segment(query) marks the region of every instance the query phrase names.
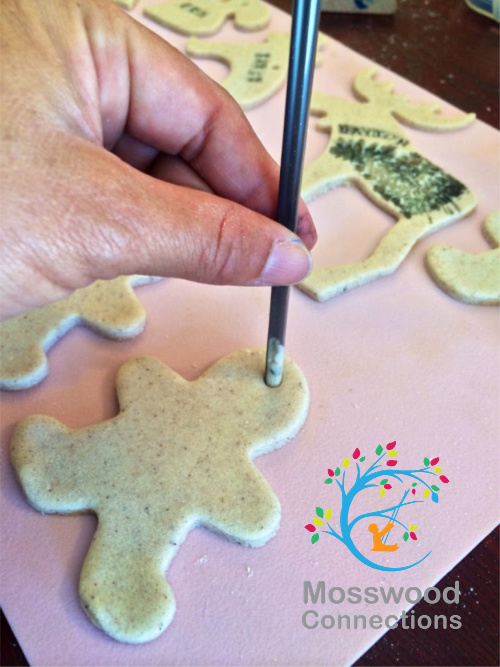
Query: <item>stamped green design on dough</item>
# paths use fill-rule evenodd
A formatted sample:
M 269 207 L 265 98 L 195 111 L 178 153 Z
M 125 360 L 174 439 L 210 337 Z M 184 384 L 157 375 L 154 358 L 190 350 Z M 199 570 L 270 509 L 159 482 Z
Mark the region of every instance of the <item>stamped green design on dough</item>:
M 144 15 L 169 28 L 186 35 L 212 35 L 219 31 L 227 19 L 233 18 L 236 28 L 247 31 L 253 31 L 265 28 L 270 20 L 270 9 L 262 0 L 194 0 L 190 2 L 185 0 L 171 0 L 157 5 L 149 5 L 144 10 Z
M 481 305 L 497 305 L 500 301 L 500 212 L 496 211 L 488 216 L 484 223 L 483 228 L 484 235 L 494 249 L 475 254 L 467 252 L 447 245 L 437 245 L 430 248 L 426 256 L 426 261 L 429 272 L 434 281 L 441 289 L 454 298 L 462 302 Z
M 463 217 L 472 211 L 476 205 L 476 197 L 466 186 L 421 155 L 404 134 L 396 119 L 416 128 L 435 131 L 455 130 L 466 126 L 475 120 L 474 114 L 441 115 L 438 104 L 413 104 L 406 95 L 393 94 L 392 82 L 380 83 L 374 80 L 375 69 L 368 68 L 355 77 L 354 90 L 365 102 L 339 99 L 328 94 L 313 92 L 311 104 L 312 113 L 321 117 L 316 128 L 330 134 L 328 146 L 322 155 L 305 168 L 302 186 L 302 196 L 308 201 L 332 188 L 349 183 L 358 187 L 376 205 L 396 218 L 396 222 L 370 255 L 362 261 L 315 270 L 297 287 L 320 302 L 394 272 L 403 261 L 419 239 Z
M 229 75 L 221 84 L 236 100 L 243 109 L 249 109 L 265 101 L 283 87 L 287 77 L 290 37 L 288 33 L 272 32 L 262 42 L 249 44 L 205 41 L 192 36 L 187 42 L 186 51 L 190 56 L 212 58 L 228 65 L 230 69 Z M 320 34 L 318 38 L 318 49 L 323 48 L 326 42 L 325 36 Z
M 149 641 L 161 634 L 172 620 L 176 608 L 173 594 L 164 574 L 177 550 L 194 526 L 204 526 L 233 541 L 256 547 L 265 544 L 277 531 L 281 515 L 279 500 L 251 460 L 284 444 L 298 432 L 307 417 L 309 397 L 306 381 L 298 367 L 286 358 L 283 383 L 274 389 L 264 383 L 265 354 L 264 350 L 241 350 L 220 360 L 195 381 L 188 382 L 158 360 L 147 356 L 127 362 L 119 371 L 116 388 L 121 412 L 111 420 L 74 430 L 47 416 L 31 416 L 17 425 L 11 444 L 11 461 L 30 504 L 43 513 L 96 512 L 99 524 L 79 577 L 81 605 L 95 625 L 120 642 L 139 643 Z
M 70 296 L 28 313 L 0 322 L 0 389 L 11 390 L 19 390 L 31 387 L 42 381 L 48 375 L 48 362 L 46 354 L 51 347 L 74 326 L 85 325 L 100 334 L 113 339 L 126 339 L 134 337 L 141 333 L 145 325 L 145 313 L 132 288 L 158 280 L 147 276 L 134 275 L 119 277 L 113 280 L 99 280 L 84 288 L 76 290 Z

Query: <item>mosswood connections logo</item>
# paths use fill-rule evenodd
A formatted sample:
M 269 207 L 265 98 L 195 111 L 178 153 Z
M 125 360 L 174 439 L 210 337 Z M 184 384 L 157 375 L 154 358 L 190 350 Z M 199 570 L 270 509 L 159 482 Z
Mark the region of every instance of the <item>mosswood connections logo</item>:
M 430 458 L 424 457 L 422 468 L 403 468 L 398 461 L 399 452 L 396 448 L 396 440 L 383 447 L 380 443 L 375 450 L 375 460 L 371 464 L 357 447 L 352 454 L 353 467 L 349 458 L 344 458 L 341 465 L 329 470 L 323 483 L 338 491 L 330 506 L 339 499 L 338 492 L 340 490 L 340 506 L 335 520 L 333 509 L 316 507 L 316 516 L 304 528 L 312 534 L 311 541 L 313 545 L 317 543 L 321 533 L 331 536 L 342 542 L 359 561 L 372 568 L 385 571 L 395 571 L 408 569 L 422 562 L 432 551 L 414 562 L 402 564 L 391 566 L 371 560 L 360 550 L 364 547 L 355 544 L 354 539 L 360 535 L 360 527 L 366 525 L 372 552 L 393 554 L 403 547 L 407 549 L 417 541 L 417 526 L 412 520 L 412 514 L 416 514 L 416 506 L 427 501 L 438 503 L 442 485 L 448 484 L 449 480 L 438 465 L 439 457 Z M 366 493 L 373 494 L 373 511 L 356 514 L 355 505 L 363 493 L 363 505 L 366 507 Z M 379 509 L 380 504 L 388 506 Z M 365 534 L 364 542 L 368 541 Z

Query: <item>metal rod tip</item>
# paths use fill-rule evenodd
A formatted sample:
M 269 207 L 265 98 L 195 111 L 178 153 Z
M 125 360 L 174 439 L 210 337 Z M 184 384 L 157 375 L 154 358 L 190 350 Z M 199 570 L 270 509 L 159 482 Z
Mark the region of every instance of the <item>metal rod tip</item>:
M 282 381 L 285 350 L 284 346 L 277 338 L 271 338 L 269 341 L 267 351 L 265 381 L 268 387 L 276 387 L 280 385 Z

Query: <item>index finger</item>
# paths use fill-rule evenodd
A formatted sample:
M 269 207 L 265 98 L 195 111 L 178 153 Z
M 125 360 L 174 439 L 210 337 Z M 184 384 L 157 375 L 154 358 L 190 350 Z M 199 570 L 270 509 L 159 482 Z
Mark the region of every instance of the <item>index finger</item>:
M 229 94 L 216 84 L 185 56 L 157 35 L 117 9 L 118 14 L 113 17 L 114 32 L 117 36 L 114 46 L 102 48 L 91 30 L 89 36 L 99 81 L 102 116 L 107 119 L 107 133 L 117 135 L 121 130 L 161 152 L 182 157 L 218 195 L 242 204 L 271 218 L 275 218 L 279 180 L 279 168 L 262 145 L 242 111 Z M 316 232 L 306 205 L 301 204 L 299 211 L 298 232 L 309 247 L 314 244 Z M 126 77 L 128 90 L 122 85 Z M 124 49 L 129 63 L 124 62 Z

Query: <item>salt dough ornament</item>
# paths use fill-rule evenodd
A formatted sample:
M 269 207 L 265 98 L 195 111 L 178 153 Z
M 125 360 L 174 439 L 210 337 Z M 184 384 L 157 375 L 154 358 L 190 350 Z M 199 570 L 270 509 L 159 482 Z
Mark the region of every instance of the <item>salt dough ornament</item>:
M 42 381 L 48 375 L 48 363 L 46 352 L 73 327 L 79 325 L 88 326 L 100 334 L 115 339 L 126 339 L 134 337 L 141 333 L 145 325 L 145 313 L 132 288 L 158 280 L 147 276 L 122 276 L 112 280 L 99 280 L 84 288 L 76 290 L 70 296 L 28 313 L 0 322 L 0 389 L 19 390 L 31 387 Z
M 250 44 L 212 42 L 192 37 L 187 41 L 186 50 L 188 55 L 198 57 L 208 57 L 221 61 L 230 67 L 230 72 L 227 78 L 221 84 L 236 100 L 243 109 L 250 109 L 267 100 L 285 84 L 287 75 L 290 38 L 288 33 L 272 32 L 262 42 Z M 323 48 L 326 42 L 325 36 L 320 34 L 318 38 L 318 49 Z
M 467 215 L 476 205 L 476 197 L 463 184 L 423 157 L 405 136 L 395 118 L 415 128 L 436 131 L 449 131 L 464 127 L 474 121 L 474 114 L 463 114 L 452 116 L 441 116 L 438 104 L 412 104 L 407 96 L 394 94 L 391 82 L 378 83 L 373 79 L 376 69 L 368 68 L 355 77 L 354 90 L 366 103 L 339 99 L 327 94 L 315 92 L 312 96 L 311 109 L 313 114 L 323 116 L 317 124 L 317 129 L 331 133 L 326 151 L 304 170 L 302 195 L 308 201 L 328 190 L 345 183 L 353 183 L 379 207 L 396 217 L 396 222 L 370 255 L 363 261 L 315 270 L 297 287 L 320 302 L 394 272 L 421 238 Z
M 266 27 L 270 20 L 270 9 L 262 0 L 194 0 L 190 2 L 183 0 L 172 0 L 158 5 L 151 5 L 144 9 L 144 15 L 169 28 L 186 35 L 212 35 L 219 31 L 227 19 L 233 18 L 236 28 L 247 31 L 255 31 Z
M 195 526 L 202 525 L 231 540 L 250 546 L 261 546 L 276 533 L 281 516 L 278 498 L 250 460 L 279 447 L 295 435 L 305 421 L 309 399 L 306 381 L 298 367 L 287 358 L 282 385 L 269 389 L 264 382 L 264 352 L 260 350 L 241 350 L 221 359 L 194 382 L 188 382 L 153 357 L 143 357 L 127 362 L 119 371 L 116 388 L 121 412 L 111 420 L 72 431 L 50 416 L 29 416 L 16 427 L 11 446 L 11 460 L 29 502 L 42 513 L 70 513 L 93 510 L 98 516 L 98 527 L 82 569 L 80 580 L 80 602 L 94 624 L 119 641 L 137 643 L 152 640 L 163 632 L 175 614 L 175 599 L 164 574 L 180 544 Z
M 476 254 L 469 253 L 446 245 L 438 245 L 431 247 L 426 256 L 427 267 L 432 278 L 441 289 L 454 298 L 463 302 L 482 305 L 494 305 L 500 303 L 500 211 L 495 211 L 485 221 L 483 227 L 485 237 L 494 249 Z
M 137 1 L 138 0 L 114 0 L 115 4 L 116 4 L 122 8 L 127 10 L 131 10 L 136 5 Z

